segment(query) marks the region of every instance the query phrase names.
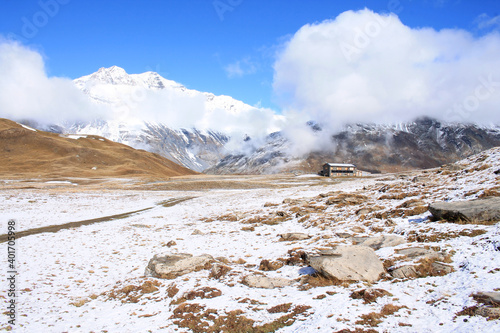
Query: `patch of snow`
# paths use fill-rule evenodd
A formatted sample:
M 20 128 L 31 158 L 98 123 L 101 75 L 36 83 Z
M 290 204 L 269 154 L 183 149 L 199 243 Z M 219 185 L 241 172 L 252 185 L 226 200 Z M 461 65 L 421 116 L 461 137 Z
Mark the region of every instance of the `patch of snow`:
M 36 132 L 37 132 L 37 130 L 25 125 L 21 124 L 20 124 L 23 128 Z

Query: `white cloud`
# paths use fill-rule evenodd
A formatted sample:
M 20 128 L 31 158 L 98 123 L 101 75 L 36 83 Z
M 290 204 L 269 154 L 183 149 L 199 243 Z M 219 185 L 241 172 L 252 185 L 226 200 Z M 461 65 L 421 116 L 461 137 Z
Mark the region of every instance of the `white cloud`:
M 465 30 L 448 29 L 437 31 L 431 28 L 414 29 L 404 25 L 395 14 L 382 15 L 366 9 L 358 11 L 348 11 L 341 14 L 335 19 L 303 26 L 284 46 L 274 65 L 275 70 L 273 87 L 279 103 L 285 109 L 301 114 L 303 119 L 312 119 L 334 128 L 346 123 L 359 122 L 395 122 L 411 120 L 422 115 L 429 115 L 443 120 L 452 121 L 488 123 L 493 122 L 500 123 L 500 56 L 500 34 L 493 33 L 477 38 Z
M 16 42 L 0 40 L 0 116 L 12 119 L 34 119 L 39 121 L 56 123 L 65 120 L 87 120 L 105 111 L 92 104 L 74 85 L 70 79 L 60 78 L 48 78 L 45 72 L 43 59 L 39 53 L 29 49 Z
M 257 65 L 248 57 L 241 60 L 236 61 L 224 67 L 226 74 L 229 78 L 241 77 L 246 75 L 253 74 L 257 71 Z

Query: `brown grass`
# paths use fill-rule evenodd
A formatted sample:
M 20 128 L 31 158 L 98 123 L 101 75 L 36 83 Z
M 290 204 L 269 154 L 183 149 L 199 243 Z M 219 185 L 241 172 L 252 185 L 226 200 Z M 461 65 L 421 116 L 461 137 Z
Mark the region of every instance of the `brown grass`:
M 76 177 L 145 177 L 160 179 L 166 179 L 173 176 L 191 175 L 198 174 L 156 154 L 140 150 L 93 135 L 89 135 L 85 138 L 71 139 L 58 134 L 41 131 L 32 131 L 24 128 L 20 125 L 7 119 L 0 119 L 0 141 L 3 149 L 0 150 L 0 174 L 12 177 L 35 177 L 39 178 Z
M 402 200 L 406 198 L 418 196 L 422 193 L 416 192 L 407 192 L 409 193 L 403 192 L 397 192 L 395 193 L 389 194 L 385 194 L 379 197 L 378 200 Z
M 382 319 L 393 314 L 403 308 L 408 308 L 405 306 L 398 306 L 391 304 L 386 304 L 381 310 L 379 313 L 374 312 L 368 313 L 370 314 L 361 315 L 360 320 L 356 321 L 356 324 L 363 325 L 367 325 L 373 327 L 375 327 L 379 325 L 383 321 Z
M 329 286 L 340 286 L 347 287 L 355 281 L 342 281 L 337 279 L 333 279 L 327 278 L 319 274 L 305 276 L 301 278 L 301 284 L 299 288 L 301 290 L 308 290 L 313 288 Z
M 289 258 L 279 258 L 278 261 L 282 261 L 283 262 L 287 265 L 293 265 L 291 266 L 300 265 L 305 265 L 306 253 L 302 248 L 295 248 L 288 251 Z
M 301 305 L 296 306 L 289 312 L 291 307 L 286 310 L 288 313 L 268 323 L 260 325 L 255 325 L 255 321 L 244 316 L 244 312 L 240 310 L 229 311 L 219 316 L 218 310 L 210 309 L 205 310 L 205 306 L 196 303 L 192 304 L 184 303 L 174 309 L 171 319 L 174 319 L 174 323 L 180 327 L 189 329 L 196 333 L 214 333 L 218 332 L 237 333 L 264 333 L 273 332 L 284 327 L 292 325 L 299 315 L 304 315 L 311 307 Z
M 494 188 L 490 189 L 485 189 L 479 196 L 479 198 L 492 197 L 499 197 L 500 195 L 499 188 Z
M 145 280 L 142 284 L 136 285 L 127 285 L 121 288 L 114 289 L 107 293 L 103 293 L 110 299 L 114 299 L 121 300 L 122 303 L 138 303 L 141 298 L 144 294 L 152 293 L 158 291 L 160 286 L 163 286 L 159 281 L 155 280 Z
M 450 232 L 446 233 L 435 230 L 431 228 L 426 229 L 421 229 L 414 231 L 409 232 L 407 238 L 409 242 L 437 242 L 451 239 L 459 237 L 474 237 L 485 234 L 488 231 L 481 229 L 465 229 L 458 232 Z
M 281 261 L 270 261 L 265 259 L 261 261 L 259 266 L 259 270 L 266 271 L 275 271 L 279 269 L 284 266 L 284 263 Z
M 89 298 L 82 298 L 75 301 L 68 303 L 76 307 L 80 307 L 91 301 L 91 299 Z
M 167 289 L 167 294 L 169 298 L 173 298 L 179 291 L 179 290 L 175 284 L 171 284 Z
M 388 296 L 392 296 L 388 291 L 381 289 L 364 289 L 356 291 L 355 291 L 349 296 L 354 299 L 363 299 L 364 303 L 365 304 L 369 304 L 375 302 L 379 297 Z
M 222 292 L 218 289 L 209 287 L 204 287 L 199 289 L 190 291 L 186 293 L 181 297 L 172 302 L 171 304 L 180 304 L 185 302 L 189 300 L 193 300 L 197 298 L 202 299 L 209 299 L 221 296 Z
M 292 306 L 292 303 L 284 303 L 286 304 L 282 304 L 269 308 L 267 311 L 270 313 L 285 313 L 289 311 Z
M 266 303 L 263 303 L 259 301 L 248 298 L 246 298 L 239 300 L 238 303 L 245 303 L 253 305 L 266 305 Z
M 424 258 L 417 261 L 417 263 L 419 263 L 415 268 L 419 277 L 438 276 L 443 276 L 448 274 L 450 273 L 440 267 L 442 267 L 437 258 Z M 450 271 L 454 271 L 453 267 Z
M 211 271 L 209 275 L 209 278 L 213 278 L 218 280 L 222 278 L 224 276 L 230 271 L 232 270 L 232 268 L 228 266 L 220 264 L 215 264 L 214 266 L 213 264 Z
M 368 200 L 368 197 L 367 197 L 363 195 L 351 193 L 342 193 L 336 196 L 330 197 L 325 201 L 326 205 L 336 205 L 339 207 L 341 207 L 353 205 L 358 205 Z

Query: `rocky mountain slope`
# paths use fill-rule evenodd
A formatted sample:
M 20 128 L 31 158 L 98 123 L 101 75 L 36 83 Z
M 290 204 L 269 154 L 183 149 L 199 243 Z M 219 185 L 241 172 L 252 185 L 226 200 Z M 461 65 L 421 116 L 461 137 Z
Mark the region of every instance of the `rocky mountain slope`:
M 293 156 L 292 142 L 280 133 L 275 133 L 269 136 L 264 145 L 249 154 L 232 154 L 225 157 L 216 165 L 204 172 L 212 174 L 225 174 L 229 173 L 248 174 L 271 173 L 291 171 L 317 173 L 324 162 L 343 162 L 354 163 L 362 170 L 378 173 L 383 172 L 392 172 L 424 168 L 430 168 L 453 162 L 492 147 L 500 146 L 500 129 L 483 127 L 470 124 L 446 124 L 430 118 L 420 118 L 413 122 L 395 125 L 378 125 L 360 124 L 348 126 L 338 133 L 331 137 L 330 149 L 312 152 L 305 156 Z M 317 125 L 310 131 L 322 131 Z
M 196 174 L 197 173 L 156 154 L 140 150 L 93 135 L 68 135 L 45 132 L 28 127 L 6 119 L 0 119 L 0 173 L 5 178 L 31 177 L 44 178 L 73 177 L 132 177 L 165 178 L 176 176 Z

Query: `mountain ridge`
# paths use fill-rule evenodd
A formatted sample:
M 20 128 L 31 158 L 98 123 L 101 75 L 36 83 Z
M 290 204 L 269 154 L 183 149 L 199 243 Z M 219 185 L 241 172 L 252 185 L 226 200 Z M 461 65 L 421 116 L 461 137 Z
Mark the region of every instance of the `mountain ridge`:
M 314 150 L 303 156 L 294 155 L 291 141 L 281 133 L 275 133 L 267 138 L 265 143 L 250 154 L 231 154 L 226 156 L 216 165 L 204 171 L 209 174 L 224 174 L 229 173 L 250 174 L 286 172 L 310 172 L 315 173 L 321 170 L 322 163 L 331 162 L 343 162 L 354 163 L 362 170 L 376 173 L 395 172 L 436 167 L 446 164 L 451 163 L 479 152 L 500 145 L 500 128 L 482 126 L 471 124 L 462 124 L 444 123 L 428 117 L 422 117 L 412 122 L 389 125 L 365 124 L 347 125 L 340 131 L 330 137 L 330 148 Z M 320 126 L 316 125 L 310 131 L 317 132 Z
M 357 164 L 360 169 L 373 172 L 389 172 L 433 167 L 452 162 L 500 144 L 499 127 L 446 123 L 425 116 L 410 122 L 391 124 L 349 124 L 327 137 L 320 123 L 313 121 L 308 122 L 309 129 L 313 135 L 323 135 L 323 143 L 308 148 L 309 154 L 299 154 L 294 151 L 303 141 L 300 135 L 288 130 L 269 134 L 265 139 L 259 138 L 250 139 L 247 134 L 239 138 L 209 128 L 205 129 L 176 126 L 160 121 L 150 121 L 141 117 L 140 102 L 145 92 L 152 94 L 168 92 L 195 99 L 197 107 L 208 113 L 224 110 L 226 116 L 248 111 L 254 107 L 231 97 L 188 89 L 181 84 L 164 78 L 157 73 L 128 74 L 123 68 L 112 66 L 74 80 L 75 85 L 94 103 L 113 107 L 117 116 L 109 119 L 96 119 L 85 122 L 68 122 L 42 127 L 30 122 L 25 123 L 37 128 L 62 133 L 99 135 L 111 140 L 153 152 L 195 171 L 213 174 L 229 174 L 233 173 L 250 174 L 285 172 L 318 172 L 323 162 L 348 162 Z M 231 151 L 227 146 L 231 139 Z

